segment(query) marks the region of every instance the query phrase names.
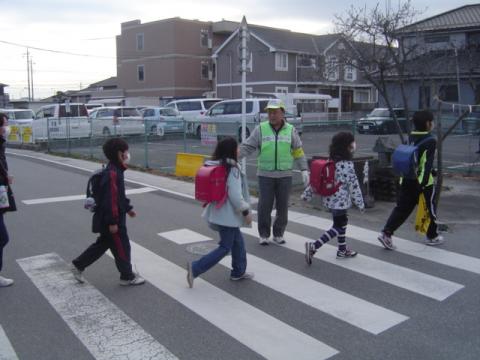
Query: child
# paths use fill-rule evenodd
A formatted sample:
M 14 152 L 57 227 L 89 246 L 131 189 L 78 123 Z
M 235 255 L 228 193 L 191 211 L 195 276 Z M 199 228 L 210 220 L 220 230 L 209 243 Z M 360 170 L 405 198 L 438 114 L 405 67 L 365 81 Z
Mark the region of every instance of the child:
M 412 118 L 415 131 L 412 131 L 409 137 L 409 143 L 417 144 L 428 137 L 430 140 L 423 142 L 419 147 L 418 152 L 419 166 L 417 179 L 401 179 L 401 183 L 397 203 L 378 238 L 381 243 L 386 249 L 391 250 L 395 248 L 392 241 L 392 235 L 406 220 L 417 205 L 420 193 L 424 194 L 431 222 L 427 231 L 426 245 L 434 246 L 443 243 L 444 239 L 437 233 L 436 214 L 436 210 L 434 202 L 434 184 L 432 172 L 436 145 L 436 140 L 430 133 L 434 127 L 434 119 L 433 114 L 429 111 L 423 110 L 415 112 Z
M 252 221 L 252 216 L 250 211 L 248 187 L 246 178 L 237 164 L 238 152 L 238 145 L 236 140 L 230 137 L 222 140 L 218 143 L 212 156 L 212 160 L 205 163 L 208 166 L 216 166 L 221 165 L 226 167 L 227 173 L 227 199 L 221 207 L 217 208 L 215 202 L 209 203 L 202 215 L 204 217 L 211 228 L 219 232 L 220 238 L 219 246 L 208 254 L 196 261 L 187 263 L 187 281 L 190 288 L 193 287 L 194 278 L 207 271 L 216 264 L 231 251 L 232 259 L 232 267 L 230 279 L 234 281 L 253 278 L 253 274 L 246 271 L 247 262 L 244 241 L 240 228 L 242 226 L 249 226 Z
M 353 134 L 349 132 L 338 132 L 332 139 L 329 150 L 331 159 L 335 162 L 335 181 L 341 183 L 340 189 L 332 195 L 323 198 L 323 205 L 328 208 L 332 215 L 333 219 L 333 226 L 321 236 L 319 240 L 305 243 L 305 257 L 308 265 L 312 265 L 312 259 L 317 250 L 324 244 L 336 237 L 338 238 L 338 244 L 337 259 L 341 259 L 350 258 L 356 256 L 357 252 L 347 248 L 345 236 L 347 223 L 348 224 L 347 209 L 351 207 L 352 200 L 363 213 L 364 209 L 364 204 L 362 195 L 358 180 L 356 176 L 352 159 L 356 146 Z
M 93 230 L 100 233 L 96 242 L 89 246 L 80 256 L 73 260 L 72 272 L 76 280 L 81 283 L 85 282 L 82 272 L 90 265 L 101 257 L 109 248 L 114 257 L 117 268 L 120 273 L 120 285 L 124 286 L 144 284 L 145 280 L 137 274 L 132 271 L 130 242 L 127 234 L 126 219 L 127 214 L 132 218 L 137 215 L 125 193 L 124 174 L 130 159 L 128 144 L 121 138 L 113 138 L 106 141 L 103 146 L 103 152 L 109 161 L 102 175 L 100 186 L 102 191 L 97 209 L 93 217 Z

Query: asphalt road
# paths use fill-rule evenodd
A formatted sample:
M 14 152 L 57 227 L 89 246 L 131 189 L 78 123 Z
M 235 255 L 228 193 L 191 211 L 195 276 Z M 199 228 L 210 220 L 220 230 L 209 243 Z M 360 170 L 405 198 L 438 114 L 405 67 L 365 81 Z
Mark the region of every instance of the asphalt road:
M 88 285 L 78 285 L 68 271 L 69 262 L 96 238 L 90 231 L 90 214 L 82 208 L 82 200 L 48 199 L 83 194 L 89 172 L 55 163 L 9 155 L 10 172 L 15 176 L 15 191 L 19 212 L 5 215 L 12 242 L 6 248 L 3 275 L 16 279 L 13 287 L 0 289 L 0 359 L 13 351 L 21 359 L 230 359 L 373 359 L 478 359 L 480 352 L 480 323 L 479 304 L 480 248 L 474 235 L 465 239 L 461 232 L 450 235 L 449 240 L 441 249 L 426 248 L 418 237 L 400 233 L 406 240 L 397 242 L 399 250 L 392 253 L 381 248 L 375 239 L 376 226 L 387 215 L 379 211 L 365 214 L 367 221 L 352 211 L 351 222 L 355 227 L 347 229 L 348 243 L 361 254 L 355 259 L 335 260 L 333 248 L 322 248 L 310 268 L 305 264 L 302 252 L 304 239 L 319 237 L 326 215 L 317 211 L 291 207 L 286 246 L 259 247 L 254 231 L 245 235 L 250 271 L 257 273 L 254 281 L 234 282 L 228 280 L 228 268 L 220 264 L 195 281 L 194 289 L 188 289 L 185 279 L 185 263 L 214 246 L 217 235 L 209 229 L 200 217 L 201 207 L 192 199 L 130 182 L 128 187 L 142 193 L 130 195 L 139 216 L 128 223 L 136 269 L 148 279 L 144 286 L 126 288 L 118 285 L 118 274 L 111 258 L 106 255 L 85 271 Z M 206 242 L 200 235 L 215 240 Z M 359 137 L 359 148 L 365 145 Z

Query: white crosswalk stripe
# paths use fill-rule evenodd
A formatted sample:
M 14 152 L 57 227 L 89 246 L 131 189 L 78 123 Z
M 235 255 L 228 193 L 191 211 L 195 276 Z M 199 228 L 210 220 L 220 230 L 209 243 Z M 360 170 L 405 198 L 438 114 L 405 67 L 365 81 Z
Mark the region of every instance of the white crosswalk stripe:
M 177 358 L 109 300 L 95 288 L 87 283 L 79 284 L 74 280 L 67 264 L 56 254 L 52 253 L 16 260 L 23 270 L 79 339 L 96 359 L 110 359 L 114 358 L 143 359 L 176 360 Z
M 0 324 L 0 360 L 18 360 L 18 357 L 5 332 L 2 326 Z
M 428 246 L 394 236 L 393 241 L 397 248 L 395 251 L 426 260 L 477 274 L 480 274 L 480 259 L 478 258 L 456 253 L 438 248 Z M 327 219 L 294 211 L 289 211 L 289 222 L 292 222 L 323 230 L 329 229 L 332 223 L 331 219 Z M 361 227 L 349 224 L 347 228 L 347 236 L 354 239 L 376 246 L 382 246 L 377 239 L 378 233 Z
M 354 259 L 340 260 L 336 259 L 336 247 L 326 243 L 315 255 L 314 257 L 333 264 L 390 284 L 440 301 L 445 299 L 464 287 L 463 285 L 420 272 L 366 256 L 362 254 L 357 255 Z M 304 242 L 313 240 L 312 239 L 290 232 L 285 232 L 286 243 L 282 246 L 294 251 L 304 254 Z M 258 237 L 257 223 L 253 223 L 251 228 L 242 228 L 242 232 L 255 237 Z
M 186 270 L 148 250 L 132 241 L 132 261 L 138 264 L 141 275 L 151 284 L 232 337 L 267 359 L 291 360 L 295 358 L 309 360 L 326 359 L 338 353 L 335 349 L 298 330 L 243 301 L 199 278 L 195 279 L 195 285 L 193 289 L 188 289 L 186 281 Z

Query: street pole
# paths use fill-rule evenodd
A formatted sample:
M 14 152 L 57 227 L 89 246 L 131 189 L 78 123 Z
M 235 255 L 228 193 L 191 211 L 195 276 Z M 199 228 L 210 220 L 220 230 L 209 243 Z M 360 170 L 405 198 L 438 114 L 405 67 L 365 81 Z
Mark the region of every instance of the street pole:
M 33 73 L 33 59 L 30 59 L 30 76 L 31 94 L 31 100 L 34 101 L 34 90 Z
M 28 90 L 28 100 L 31 101 L 31 93 L 30 74 L 30 63 L 29 54 L 29 50 L 27 47 L 26 59 L 27 57 L 27 72 Z
M 242 122 L 241 139 L 243 143 L 246 139 L 246 83 L 247 47 L 247 24 L 245 16 L 244 16 L 241 23 L 241 72 L 242 76 L 241 77 L 242 113 L 241 120 Z M 243 172 L 246 172 L 246 160 L 244 157 L 241 164 Z

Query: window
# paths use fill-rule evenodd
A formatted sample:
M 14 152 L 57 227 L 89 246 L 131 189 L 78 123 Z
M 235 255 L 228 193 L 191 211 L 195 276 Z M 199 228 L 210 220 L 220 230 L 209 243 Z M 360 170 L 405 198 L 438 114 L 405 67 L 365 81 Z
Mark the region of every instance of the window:
M 337 57 L 335 56 L 328 56 L 327 59 L 325 67 L 325 73 L 324 75 L 327 80 L 334 81 L 338 80 L 339 75 L 338 72 L 338 64 Z
M 143 51 L 144 49 L 144 34 L 142 33 L 140 33 L 136 35 L 136 45 L 137 51 Z
M 430 86 L 420 86 L 419 89 L 419 100 L 418 107 L 419 109 L 430 108 L 430 101 L 431 95 L 430 90 L 431 92 Z
M 88 116 L 88 114 L 86 109 L 84 105 L 70 105 L 69 107 L 69 111 L 67 114 L 67 108 L 65 104 L 62 104 L 59 109 L 59 116 L 62 117 L 71 117 Z
M 354 103 L 370 103 L 370 90 L 355 90 L 354 93 Z
M 210 115 L 214 116 L 215 115 L 220 115 L 224 113 L 224 110 L 225 104 L 221 103 L 223 104 L 219 104 L 212 107 L 210 111 Z
M 305 68 L 305 67 L 308 68 L 313 67 L 311 68 L 316 68 L 316 58 L 307 56 L 300 56 L 298 59 L 298 67 Z
M 276 88 L 275 86 L 275 92 L 277 93 L 281 93 L 288 94 L 288 87 L 281 87 L 277 86 Z
M 208 47 L 209 39 L 209 37 L 208 30 L 204 29 L 202 29 L 200 35 L 200 39 L 201 47 Z
M 137 68 L 137 77 L 138 81 L 139 81 L 143 82 L 145 78 L 145 72 L 144 65 L 138 65 Z
M 188 101 L 184 102 L 181 102 L 177 103 L 178 110 L 181 111 L 196 111 L 200 110 L 201 111 L 202 109 L 200 101 Z
M 457 85 L 445 85 L 440 87 L 440 96 L 441 100 L 451 102 L 457 102 L 458 100 L 458 92 Z
M 55 111 L 54 107 L 48 107 L 43 109 L 43 117 L 53 117 L 55 112 Z
M 209 66 L 208 62 L 202 62 L 201 67 L 201 79 L 209 80 Z
M 351 63 L 353 64 L 349 64 L 345 65 L 344 70 L 344 76 L 345 80 L 350 81 L 355 81 L 357 76 L 356 72 L 355 63 Z
M 210 109 L 213 105 L 220 101 L 221 100 L 204 100 L 203 103 L 204 107 L 206 110 Z
M 277 53 L 279 52 L 275 53 L 275 70 L 278 71 L 288 71 L 288 54 L 286 53 Z
M 451 40 L 450 39 L 449 35 L 434 35 L 430 36 L 426 36 L 425 39 L 425 43 L 447 43 Z

